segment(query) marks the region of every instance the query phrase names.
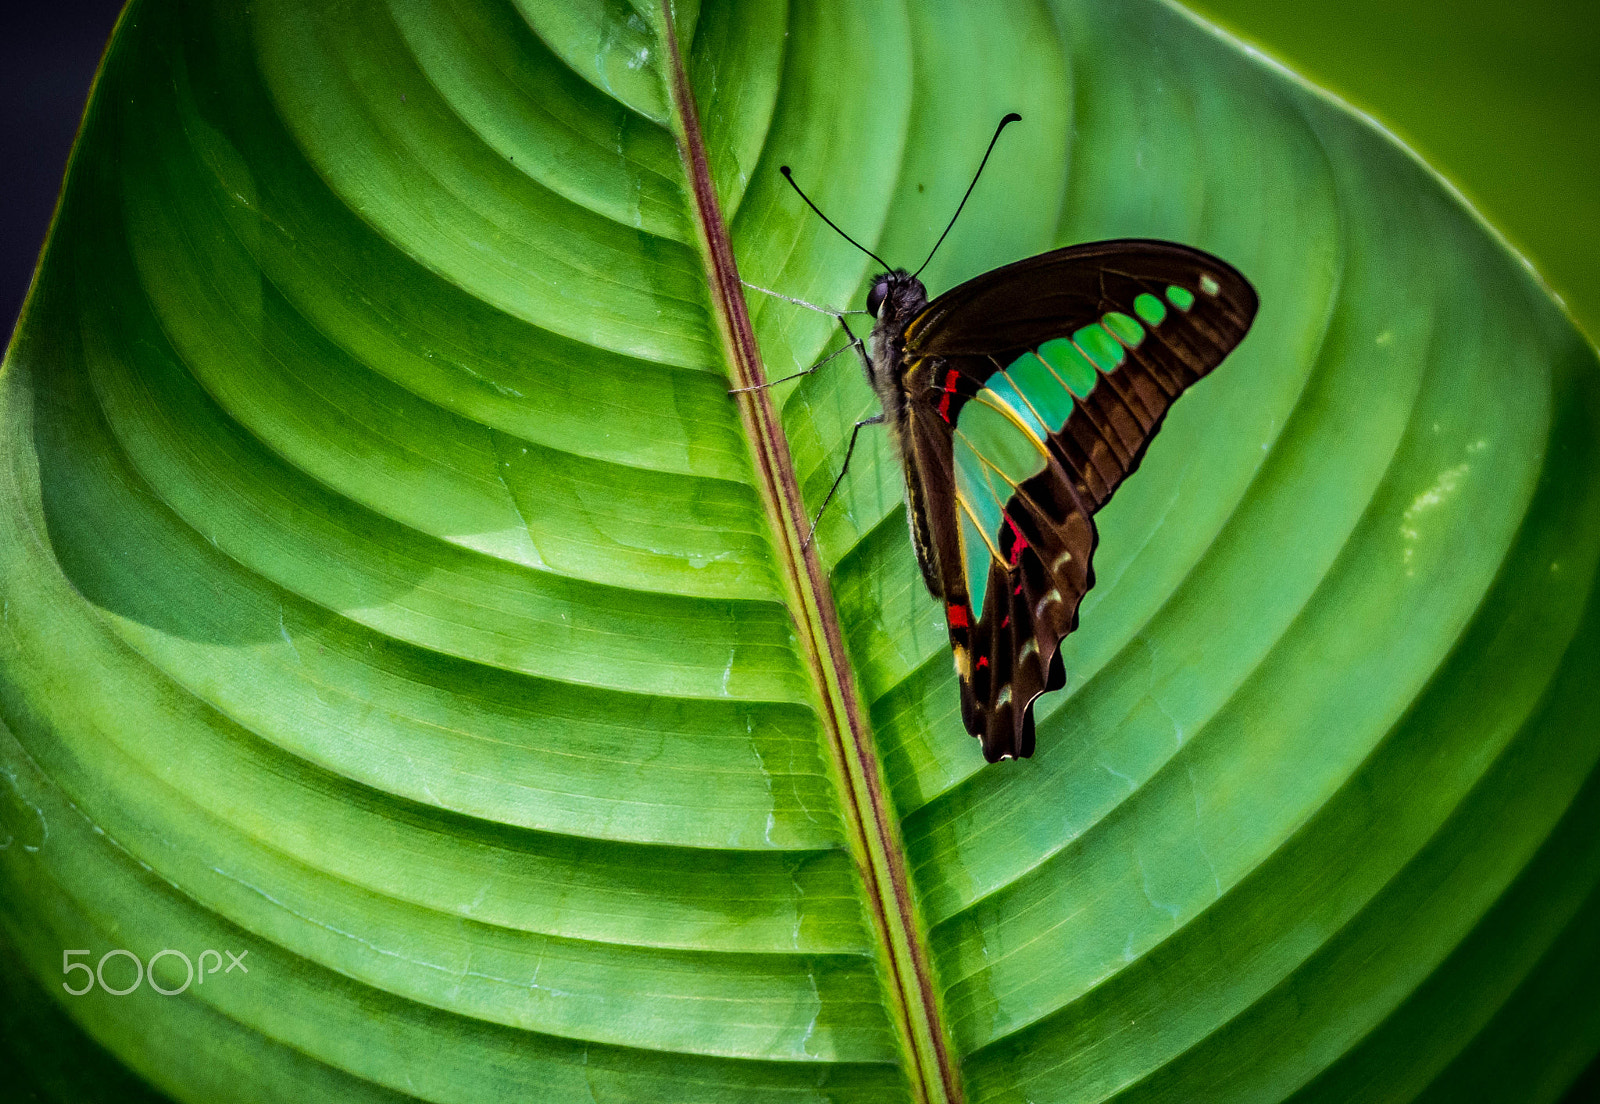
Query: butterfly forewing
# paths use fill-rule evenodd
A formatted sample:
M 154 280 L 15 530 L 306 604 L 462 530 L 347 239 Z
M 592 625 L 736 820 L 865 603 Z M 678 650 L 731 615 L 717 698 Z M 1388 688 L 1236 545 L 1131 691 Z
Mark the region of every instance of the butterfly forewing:
M 902 383 L 907 403 L 906 449 L 913 524 L 930 589 L 944 601 L 961 689 L 963 719 L 990 760 L 1032 754 L 1034 739 L 1033 703 L 1040 693 L 1065 685 L 1059 642 L 1076 627 L 1079 602 L 1093 584 L 1094 514 L 1138 465 L 1173 401 L 1218 364 L 1244 338 L 1258 303 L 1249 282 L 1217 257 L 1173 243 L 1131 240 L 1094 243 L 1055 251 L 991 271 L 936 298 L 905 327 Z

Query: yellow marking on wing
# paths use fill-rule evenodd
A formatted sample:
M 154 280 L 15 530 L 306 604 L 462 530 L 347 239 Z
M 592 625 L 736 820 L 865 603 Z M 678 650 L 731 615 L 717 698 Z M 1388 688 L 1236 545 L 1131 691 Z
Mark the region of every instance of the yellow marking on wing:
M 999 476 L 1014 493 L 1018 492 L 1020 488 L 1018 484 L 1010 480 L 1008 476 L 973 443 L 968 436 L 956 427 L 952 427 L 955 435 L 960 437 L 979 460 L 990 470 Z
M 972 508 L 958 490 L 955 495 L 958 506 L 964 511 L 971 522 L 988 548 L 994 562 L 1003 566 L 1005 562 L 997 547 L 974 514 Z
M 980 457 L 981 461 L 985 462 L 985 467 L 982 473 L 987 489 L 991 495 L 1000 506 L 1002 519 L 1005 515 L 1005 505 L 1007 500 L 1018 492 L 1014 484 L 1006 484 L 1012 487 L 1011 492 L 1003 497 L 999 491 L 994 486 L 991 473 L 1000 474 L 1004 482 L 1005 477 Z
M 1048 427 L 1048 423 L 1040 414 L 1028 398 L 1025 392 L 1015 384 L 1015 382 L 1004 368 L 1000 368 L 997 373 L 1002 375 L 1011 386 L 1013 390 L 1022 400 L 1039 425 Z
M 970 657 L 966 648 L 959 644 L 953 644 L 952 648 L 956 672 L 961 678 L 971 680 L 971 668 Z
M 1030 442 L 1042 455 L 1048 457 L 1049 453 L 1045 444 L 1021 418 L 1019 414 L 1007 403 L 1003 402 L 996 403 L 983 398 L 983 393 L 981 389 L 972 399 L 999 412 L 1024 433 Z
M 1018 483 L 1014 482 L 962 433 L 959 429 L 952 427 L 955 434 L 961 436 L 976 457 L 984 464 L 987 469 L 1000 477 L 1005 484 L 1011 488 L 1012 493 L 1028 505 L 1038 517 L 1047 516 L 1038 504 Z M 998 553 L 995 545 L 990 543 L 991 551 L 995 553 L 996 562 L 1009 570 L 1010 566 Z M 989 537 L 968 508 L 968 517 L 973 517 L 974 525 L 984 535 L 987 543 Z M 1062 565 L 1063 560 L 1071 560 L 1071 552 L 1065 552 L 1056 562 L 1056 570 Z M 962 501 L 962 495 L 957 490 L 956 495 L 958 502 Z M 1002 517 L 1006 516 L 1002 505 Z M 984 474 L 987 481 L 988 472 Z
M 933 314 L 931 304 L 910 321 L 903 332 L 903 339 L 908 347 L 916 338 L 922 326 L 928 323 Z

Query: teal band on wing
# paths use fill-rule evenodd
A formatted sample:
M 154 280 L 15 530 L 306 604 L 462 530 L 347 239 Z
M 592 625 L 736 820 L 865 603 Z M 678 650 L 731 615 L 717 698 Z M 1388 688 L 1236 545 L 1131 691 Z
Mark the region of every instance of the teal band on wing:
M 1045 469 L 1048 457 L 1046 442 L 1050 431 L 1041 429 L 1037 408 L 1021 398 L 1015 379 L 997 371 L 987 385 L 960 409 L 952 448 L 956 488 L 963 526 L 982 526 L 962 533 L 972 607 L 981 612 L 987 581 L 992 548 L 1003 525 L 1003 509 L 1014 493 L 1014 487 Z M 1060 385 L 1051 380 L 1051 385 L 1060 392 Z
M 1043 441 L 1025 429 L 1005 411 L 997 408 L 995 395 L 986 388 L 963 407 L 958 419 L 957 431 L 960 436 L 1011 484 L 1020 483 L 1044 468 L 1047 455 Z
M 991 561 L 1004 523 L 1004 509 L 1016 487 L 1046 468 L 1049 436 L 1062 431 L 1077 401 L 1092 393 L 1101 372 L 1113 373 L 1148 334 L 1130 314 L 1108 311 L 1100 323 L 1082 327 L 1069 338 L 1051 339 L 992 374 L 982 388 L 962 406 L 956 421 L 952 455 L 969 596 L 975 617 L 982 613 Z M 1166 318 L 1166 306 L 1148 292 L 1135 298 L 1132 309 L 1151 327 Z M 1167 289 L 1168 298 L 1184 310 L 1193 303 L 1193 296 L 1177 287 Z
M 992 557 L 982 536 L 968 513 L 958 506 L 958 518 L 969 598 L 974 619 L 981 617 L 986 594 L 988 576 Z
M 996 486 L 997 478 L 976 454 L 970 443 L 959 434 L 954 440 L 953 451 L 956 491 L 966 502 L 985 532 L 997 532 L 1001 524 L 1003 503 L 1010 496 L 1010 487 L 1003 484 Z

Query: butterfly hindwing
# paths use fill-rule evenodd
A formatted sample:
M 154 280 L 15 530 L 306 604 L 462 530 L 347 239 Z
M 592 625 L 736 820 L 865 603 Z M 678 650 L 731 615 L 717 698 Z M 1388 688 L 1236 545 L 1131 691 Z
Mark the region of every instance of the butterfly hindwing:
M 1033 703 L 1039 694 L 1065 685 L 1059 642 L 1076 627 L 1079 603 L 1093 584 L 1094 514 L 1138 465 L 1173 401 L 1218 364 L 1242 339 L 1256 313 L 1256 293 L 1237 271 L 1206 253 L 1162 241 L 1111 241 L 1061 249 L 989 272 L 937 298 L 905 327 L 902 383 L 907 405 L 905 444 L 914 533 L 930 589 L 944 601 L 961 689 L 963 719 L 990 760 L 1032 754 L 1034 739 Z

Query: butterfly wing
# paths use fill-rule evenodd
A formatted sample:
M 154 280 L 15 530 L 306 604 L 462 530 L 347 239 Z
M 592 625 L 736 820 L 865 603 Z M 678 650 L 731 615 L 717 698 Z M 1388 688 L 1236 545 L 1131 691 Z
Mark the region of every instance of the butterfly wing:
M 1059 642 L 1077 626 L 1079 602 L 1093 584 L 1094 514 L 1137 467 L 1173 401 L 1224 359 L 1246 334 L 1256 312 L 1257 294 L 1238 272 L 1210 254 L 1167 242 L 1122 239 L 1064 248 L 997 269 L 939 296 L 905 327 L 901 382 L 909 407 L 904 439 L 914 520 L 930 549 L 960 678 L 963 720 L 990 760 L 1029 756 L 1034 746 L 1033 704 L 1038 695 L 1066 683 Z

